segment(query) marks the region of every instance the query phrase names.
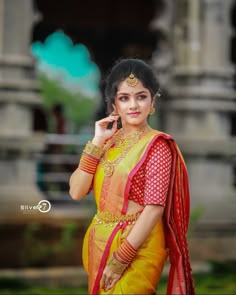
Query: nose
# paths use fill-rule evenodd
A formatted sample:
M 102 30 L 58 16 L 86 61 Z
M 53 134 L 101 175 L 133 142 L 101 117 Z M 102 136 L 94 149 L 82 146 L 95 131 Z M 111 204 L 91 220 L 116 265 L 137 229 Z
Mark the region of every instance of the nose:
M 129 106 L 131 110 L 136 110 L 138 108 L 138 104 L 136 99 L 134 98 L 136 97 L 131 97 L 130 101 L 130 105 Z

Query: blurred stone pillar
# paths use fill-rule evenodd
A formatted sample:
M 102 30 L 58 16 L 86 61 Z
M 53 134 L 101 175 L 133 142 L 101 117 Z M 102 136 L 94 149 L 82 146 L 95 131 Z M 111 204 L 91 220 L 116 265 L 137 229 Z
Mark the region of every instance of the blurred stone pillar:
M 150 26 L 150 30 L 155 31 L 157 35 L 157 41 L 158 39 L 157 48 L 153 53 L 152 62 L 154 67 L 157 69 L 157 75 L 163 90 L 165 90 L 166 86 L 169 82 L 172 68 L 173 60 L 173 30 L 174 8 L 174 0 L 157 0 L 156 2 L 157 8 L 157 12 L 155 18 L 151 21 Z
M 164 30 L 156 20 L 156 30 L 161 30 L 164 36 L 172 36 L 172 39 L 168 38 L 168 51 L 173 50 L 168 67 L 168 79 L 166 79 L 164 87 L 167 94 L 163 97 L 162 108 L 163 117 L 162 124 L 162 129 L 175 137 L 185 157 L 187 163 L 190 181 L 191 199 L 192 208 L 203 207 L 203 212 L 197 229 L 202 233 L 216 232 L 215 233 L 235 232 L 236 214 L 235 190 L 233 186 L 233 165 L 231 160 L 236 154 L 236 139 L 231 136 L 231 126 L 230 113 L 236 110 L 235 92 L 232 81 L 234 72 L 230 59 L 230 49 L 231 35 L 230 18 L 231 0 L 177 0 L 171 1 L 172 5 L 169 14 L 173 17 L 167 22 L 167 26 Z M 216 258 L 231 257 L 236 254 L 229 241 L 225 238 L 226 244 L 223 252 L 221 243 L 214 244 L 215 248 L 211 254 Z M 199 259 L 204 258 L 209 258 L 208 245 L 203 245 L 201 254 L 197 253 Z M 158 47 L 153 61 L 158 73 L 161 56 Z M 166 1 L 166 8 L 170 7 L 170 0 Z M 216 248 L 220 250 L 213 253 Z
M 35 154 L 43 148 L 43 137 L 35 135 L 32 130 L 33 122 L 33 114 L 32 110 L 33 106 L 40 104 L 40 98 L 38 95 L 38 87 L 34 78 L 33 65 L 33 61 L 30 55 L 30 41 L 34 14 L 31 0 L 0 0 L 0 205 L 1 217 L 22 214 L 20 205 L 36 205 L 42 197 L 36 186 L 36 163 Z
M 164 98 L 166 99 L 169 95 L 168 90 L 168 86 L 170 81 L 172 68 L 173 64 L 173 32 L 174 10 L 175 6 L 173 0 L 156 0 L 156 14 L 154 18 L 150 24 L 150 30 L 156 32 L 157 36 L 157 47 L 152 56 L 152 63 L 154 67 L 157 71 L 156 72 L 157 77 L 160 83 L 162 93 L 161 98 L 156 100 L 156 114 L 150 118 L 152 119 L 151 123 L 156 120 L 156 124 L 158 129 L 162 129 L 163 125 L 164 125 L 163 120 L 165 119 L 164 108 Z

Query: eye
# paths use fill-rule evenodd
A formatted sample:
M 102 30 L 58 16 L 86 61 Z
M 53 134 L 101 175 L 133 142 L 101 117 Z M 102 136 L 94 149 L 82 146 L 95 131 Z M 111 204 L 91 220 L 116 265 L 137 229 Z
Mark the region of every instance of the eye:
M 120 96 L 118 99 L 121 101 L 127 101 L 128 100 L 128 96 Z
M 138 98 L 140 100 L 146 99 L 147 97 L 147 95 L 141 94 L 143 95 L 139 95 Z

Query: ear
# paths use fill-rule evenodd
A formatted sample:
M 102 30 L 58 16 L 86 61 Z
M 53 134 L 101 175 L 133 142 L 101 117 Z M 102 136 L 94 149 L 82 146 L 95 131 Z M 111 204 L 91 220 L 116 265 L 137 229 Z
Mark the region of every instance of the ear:
M 154 107 L 155 103 L 155 96 L 153 97 L 152 98 L 151 106 Z
M 114 103 L 113 102 L 112 106 L 114 110 L 115 111 L 116 111 L 116 107 Z
M 113 110 L 112 115 L 117 116 L 119 115 L 116 108 L 115 104 L 112 104 Z

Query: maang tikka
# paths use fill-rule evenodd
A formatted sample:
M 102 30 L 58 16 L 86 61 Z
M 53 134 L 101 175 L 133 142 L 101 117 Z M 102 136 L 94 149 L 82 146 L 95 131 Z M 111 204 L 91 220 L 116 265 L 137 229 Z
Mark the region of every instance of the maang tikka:
M 127 85 L 131 87 L 134 87 L 138 84 L 139 80 L 135 77 L 133 73 L 131 72 L 129 76 L 127 77 L 125 81 L 126 81 Z

